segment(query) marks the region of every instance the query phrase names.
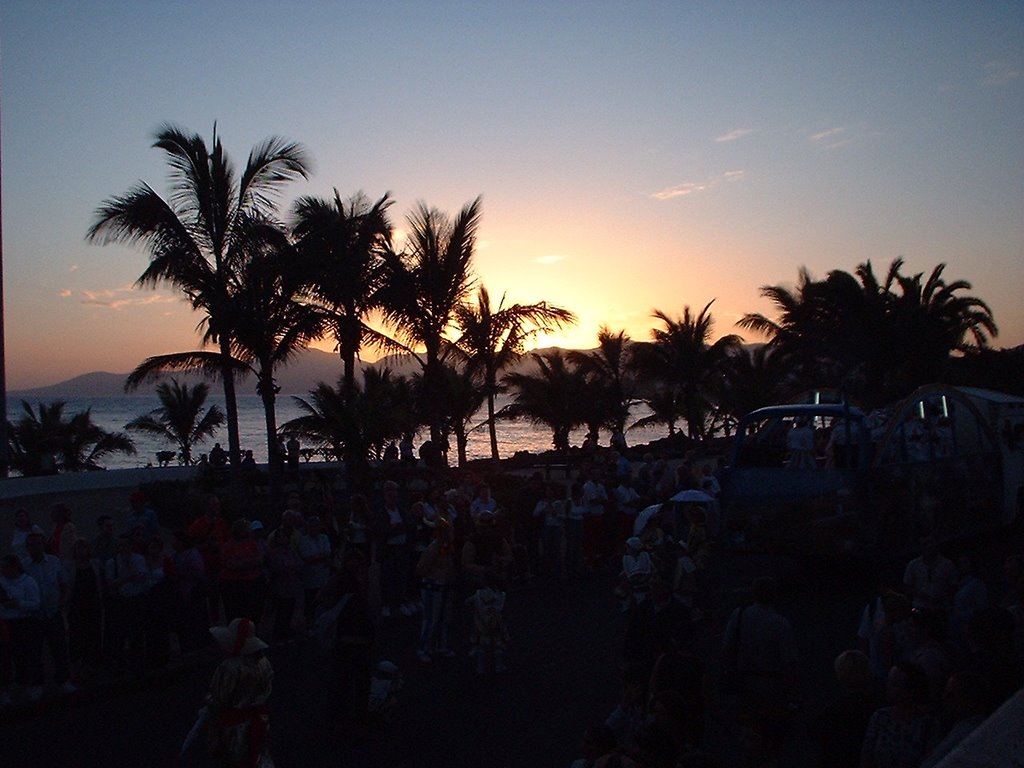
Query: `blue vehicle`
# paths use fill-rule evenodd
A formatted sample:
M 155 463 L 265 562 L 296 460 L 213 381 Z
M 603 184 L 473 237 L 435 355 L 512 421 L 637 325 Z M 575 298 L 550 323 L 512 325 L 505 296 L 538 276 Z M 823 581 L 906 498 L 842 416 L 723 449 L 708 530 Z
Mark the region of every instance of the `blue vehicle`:
M 977 400 L 980 390 L 966 391 L 934 385 L 920 389 L 894 406 L 866 413 L 846 403 L 800 403 L 760 408 L 740 420 L 723 486 L 723 505 L 727 527 L 736 543 L 756 547 L 823 553 L 897 555 L 915 550 L 924 536 L 943 542 L 1014 522 L 1020 502 L 1022 453 L 1009 453 Z

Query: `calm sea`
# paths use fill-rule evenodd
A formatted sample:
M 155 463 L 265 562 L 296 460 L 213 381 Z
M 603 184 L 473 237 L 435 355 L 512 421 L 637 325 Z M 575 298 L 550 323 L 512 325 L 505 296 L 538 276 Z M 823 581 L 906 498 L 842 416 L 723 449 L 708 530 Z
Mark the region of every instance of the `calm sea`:
M 94 423 L 109 431 L 124 431 L 125 424 L 159 406 L 158 397 L 137 395 L 94 398 L 70 398 L 66 400 L 65 413 L 71 414 L 90 408 Z M 500 455 L 506 458 L 521 450 L 537 453 L 550 449 L 552 437 L 549 429 L 535 426 L 526 421 L 499 421 L 497 433 Z M 238 398 L 240 439 L 243 450 L 252 449 L 257 462 L 266 462 L 267 454 L 263 408 L 257 395 L 245 395 Z M 115 453 L 102 462 L 109 469 L 144 467 L 156 463 L 156 451 L 174 449 L 173 445 L 142 433 L 130 433 L 138 451 L 133 457 Z M 471 432 L 467 452 L 470 459 L 490 457 L 487 427 L 482 424 Z M 627 431 L 627 439 L 630 444 L 640 444 L 667 436 L 667 428 L 658 427 Z M 281 396 L 277 402 L 277 425 L 302 415 L 291 396 Z M 22 415 L 21 399 L 8 400 L 8 420 L 17 421 Z M 581 445 L 586 431 L 581 429 L 571 434 L 571 445 Z M 227 448 L 226 428 L 221 428 L 214 439 Z M 649 411 L 635 408 L 629 422 L 642 418 Z M 208 441 L 197 447 L 196 454 L 208 451 L 215 441 Z M 223 399 L 211 396 L 208 402 L 217 403 L 224 409 Z M 499 397 L 498 408 L 508 401 Z M 35 407 L 39 399 L 27 399 Z M 485 417 L 485 411 L 477 416 L 481 422 Z M 602 443 L 607 443 L 608 435 L 602 435 Z M 455 461 L 453 440 L 451 462 Z M 422 433 L 416 439 L 417 446 L 423 437 Z

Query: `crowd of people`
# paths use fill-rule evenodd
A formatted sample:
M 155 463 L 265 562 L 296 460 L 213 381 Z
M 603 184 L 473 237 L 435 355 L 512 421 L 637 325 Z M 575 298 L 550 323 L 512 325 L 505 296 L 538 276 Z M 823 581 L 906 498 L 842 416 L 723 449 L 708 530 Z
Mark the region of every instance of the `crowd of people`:
M 600 768 L 613 765 L 665 768 L 724 765 L 723 757 L 706 752 L 705 727 L 714 719 L 737 746 L 743 766 L 776 766 L 793 757 L 793 744 L 802 740 L 805 759 L 812 748 L 822 768 L 907 768 L 936 765 L 1024 684 L 1024 556 L 1010 555 L 1003 564 L 1003 579 L 982 580 L 974 552 L 961 548 L 948 560 L 933 539 L 923 537 L 920 554 L 899 572 L 882 574 L 878 593 L 858 616 L 850 616 L 849 647 L 834 659 L 836 686 L 825 707 L 808 711 L 803 688 L 809 659 L 800 659 L 800 631 L 776 608 L 779 586 L 772 577 L 754 578 L 749 601 L 731 612 L 717 653 L 694 642 L 702 625 L 701 606 L 712 600 L 706 580 L 686 578 L 704 567 L 714 548 L 703 508 L 656 514 L 640 536 L 626 541 L 618 595 L 627 614 L 622 650 L 622 695 L 605 721 L 587 729 L 575 768 Z
M 621 695 L 605 720 L 587 729 L 577 768 L 638 765 L 647 768 L 721 765 L 705 738 L 709 718 L 719 718 L 735 731 L 749 765 L 774 765 L 799 723 L 820 745 L 821 765 L 872 767 L 931 765 L 1020 685 L 1024 560 L 1011 557 L 1006 564 L 1006 608 L 990 597 L 969 551 L 950 562 L 930 542 L 898 578 L 883 577 L 879 594 L 865 609 L 855 641 L 836 661 L 837 700 L 822 713 L 801 712 L 799 647 L 793 627 L 774 607 L 777 585 L 768 578 L 754 580 L 751 602 L 730 615 L 721 652 L 710 657 L 699 641 L 718 598 L 709 574 L 724 532 L 717 502 L 720 486 L 712 464 L 686 459 L 675 467 L 649 454 L 635 465 L 614 449 L 592 455 L 575 477 L 552 483 L 538 472 L 503 489 L 499 500 L 480 476 L 448 473 L 414 483 L 385 478 L 371 495 L 335 496 L 323 485 L 293 489 L 280 515 L 226 518 L 216 494 L 203 495 L 187 528 L 165 533 L 142 491 L 135 492 L 123 520 L 100 515 L 95 538 L 78 537 L 69 507 L 55 506 L 46 531 L 19 509 L 0 583 L 0 703 L 42 697 L 48 669 L 53 690 L 68 693 L 98 670 L 132 674 L 201 652 L 214 639 L 234 667 L 252 674 L 244 694 L 257 700 L 256 681 L 273 678 L 263 655 L 268 645 L 289 643 L 301 634 L 314 633 L 333 654 L 332 714 L 343 734 L 364 734 L 381 712 L 389 712 L 401 677 L 394 665 L 374 655 L 381 623 L 417 621 L 415 663 L 426 665 L 450 658 L 467 643 L 477 674 L 504 673 L 515 632 L 503 615 L 512 585 L 538 577 L 558 583 L 600 570 L 619 574 L 608 609 L 623 612 Z M 232 705 L 225 676 L 219 671 L 211 692 L 215 728 L 231 729 L 232 746 L 265 761 L 266 700 Z M 464 625 L 469 637 L 452 637 Z

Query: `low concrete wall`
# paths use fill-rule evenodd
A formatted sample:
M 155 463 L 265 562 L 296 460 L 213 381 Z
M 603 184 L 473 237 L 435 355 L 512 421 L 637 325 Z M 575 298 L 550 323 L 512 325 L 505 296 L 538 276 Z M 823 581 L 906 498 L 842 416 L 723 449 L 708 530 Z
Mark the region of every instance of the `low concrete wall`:
M 8 551 L 13 528 L 13 517 L 16 510 L 22 508 L 29 512 L 32 522 L 47 532 L 51 531 L 50 508 L 57 503 L 65 504 L 72 510 L 72 518 L 80 536 L 90 539 L 96 535 L 96 518 L 103 514 L 111 514 L 119 524 L 127 517 L 129 496 L 140 484 L 159 481 L 184 481 L 193 478 L 197 470 L 193 467 L 162 467 L 71 473 L 43 477 L 21 478 L 8 478 L 0 480 L 0 554 Z
M 937 768 L 1018 768 L 1024 764 L 1024 690 L 1020 690 L 1006 702 L 959 745 L 939 764 Z

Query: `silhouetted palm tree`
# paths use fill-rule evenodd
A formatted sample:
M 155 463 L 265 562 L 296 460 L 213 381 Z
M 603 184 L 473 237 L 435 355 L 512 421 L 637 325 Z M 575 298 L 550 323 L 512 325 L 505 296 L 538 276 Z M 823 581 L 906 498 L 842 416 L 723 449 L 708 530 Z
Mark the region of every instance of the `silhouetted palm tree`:
M 405 248 L 402 253 L 389 252 L 384 259 L 384 285 L 381 291 L 382 316 L 394 333 L 395 347 L 414 356 L 421 366 L 426 394 L 427 417 L 432 441 L 440 442 L 442 430 L 440 407 L 440 380 L 447 342 L 446 335 L 453 325 L 457 308 L 464 303 L 473 286 L 471 267 L 476 235 L 481 215 L 481 202 L 478 198 L 465 206 L 454 219 L 421 203 L 408 218 L 409 231 Z
M 315 309 L 296 300 L 296 286 L 289 261 L 295 256 L 289 252 L 280 232 L 269 230 L 264 233 L 266 248 L 263 252 L 253 253 L 245 263 L 238 266 L 238 274 L 232 278 L 222 316 L 232 332 L 228 363 L 235 376 L 253 373 L 256 383 L 256 393 L 260 396 L 264 410 L 268 456 L 273 456 L 277 448 L 276 399 L 279 389 L 275 381 L 275 371 L 322 334 L 325 319 Z M 221 353 L 198 350 L 149 357 L 128 376 L 125 389 L 132 389 L 169 371 L 195 372 L 207 375 L 223 369 L 225 362 Z M 273 460 L 270 464 L 272 473 L 277 465 Z
M 442 414 L 444 427 L 442 438 L 446 440 L 449 433 L 455 436 L 457 461 L 460 467 L 466 465 L 469 432 L 489 422 L 482 422 L 474 427 L 470 426 L 471 421 L 483 405 L 486 399 L 479 373 L 464 366 L 457 367 L 447 363 L 442 366 L 441 387 L 443 410 Z M 422 385 L 422 376 L 414 375 L 413 380 L 414 388 Z M 419 401 L 422 402 L 423 394 L 419 393 Z
M 726 366 L 731 353 L 741 340 L 736 335 L 726 335 L 712 342 L 714 318 L 709 312 L 712 300 L 695 316 L 686 305 L 681 317 L 675 319 L 658 309 L 653 316 L 664 324 L 664 328 L 654 328 L 651 333 L 653 341 L 638 345 L 634 351 L 634 364 L 637 371 L 677 393 L 683 419 L 687 426 L 687 436 L 693 440 L 703 440 L 707 435 L 707 418 L 717 400 L 723 384 Z
M 569 448 L 569 437 L 571 430 L 587 423 L 586 407 L 589 389 L 585 374 L 570 364 L 565 354 L 558 349 L 545 353 L 532 353 L 531 357 L 537 366 L 536 372 L 515 372 L 507 374 L 504 380 L 514 391 L 514 400 L 501 411 L 500 415 L 512 418 L 524 418 L 535 424 L 547 426 L 552 432 L 554 449 L 566 452 Z
M 544 302 L 526 305 L 522 304 L 505 305 L 504 294 L 496 307 L 492 306 L 488 291 L 480 285 L 475 303 L 464 303 L 455 310 L 455 322 L 461 333 L 455 344 L 465 353 L 468 370 L 480 372 L 487 408 L 487 419 L 492 459 L 499 459 L 495 418 L 495 398 L 502 388 L 498 380 L 499 374 L 522 358 L 526 351 L 526 342 L 542 333 L 546 333 L 574 322 L 576 318 L 570 311 Z
M 193 465 L 192 450 L 195 445 L 214 435 L 219 427 L 225 423 L 224 414 L 216 404 L 205 409 L 209 386 L 201 382 L 192 387 L 173 378 L 170 382 L 162 382 L 156 386 L 156 393 L 161 403 L 160 407 L 125 424 L 127 430 L 147 433 L 164 439 L 177 445 L 181 463 L 186 466 Z
M 36 412 L 28 402 L 22 400 L 23 416 L 16 422 L 8 424 L 9 448 L 12 467 L 24 476 L 56 473 L 61 470 L 71 472 L 102 469 L 100 460 L 113 453 L 135 454 L 136 450 L 132 441 L 123 433 L 105 431 L 92 421 L 91 408 L 67 416 L 65 412 L 66 403 L 60 400 L 49 403 L 39 403 Z
M 304 196 L 295 203 L 292 231 L 300 259 L 307 300 L 323 311 L 331 327 L 344 368 L 344 386 L 349 392 L 355 389 L 355 367 L 361 350 L 367 340 L 379 346 L 384 341 L 378 331 L 367 324 L 367 318 L 379 305 L 379 292 L 382 282 L 382 257 L 391 247 L 391 226 L 387 212 L 393 202 L 387 194 L 372 204 L 361 192 L 344 202 L 336 189 L 332 200 Z
M 285 183 L 308 176 L 309 160 L 302 146 L 274 137 L 254 146 L 242 175 L 238 177 L 215 131 L 210 149 L 198 134 L 190 134 L 171 124 L 159 129 L 153 146 L 165 152 L 170 168 L 171 195 L 168 202 L 142 181 L 122 196 L 109 199 L 99 209 L 86 237 L 92 242 L 139 244 L 149 252 L 150 263 L 136 283 L 144 287 L 167 282 L 185 294 L 194 309 L 202 312 L 206 339 L 218 346 L 221 363 L 219 373 L 224 388 L 230 457 L 235 466 L 239 460 L 238 418 L 231 345 L 233 340 L 229 302 L 231 281 L 250 256 L 254 231 L 274 220 L 276 197 Z
M 653 426 L 664 425 L 668 428 L 669 436 L 675 436 L 677 428 L 676 426 L 682 417 L 682 407 L 680 393 L 676 387 L 655 385 L 640 399 L 652 413 L 639 419 L 630 425 L 630 429 L 640 429 Z
M 567 353 L 568 358 L 587 378 L 590 389 L 590 409 L 592 414 L 588 421 L 588 426 L 596 441 L 600 426 L 607 426 L 610 430 L 624 432 L 635 390 L 635 383 L 631 368 L 631 342 L 625 331 L 613 332 L 608 327 L 600 327 L 598 334 L 598 348 L 590 351 L 573 350 Z
M 737 345 L 731 352 L 724 369 L 723 384 L 716 409 L 719 420 L 726 426 L 727 431 L 743 416 L 758 408 L 787 402 L 804 387 L 795 373 L 794 368 L 783 351 L 766 344 L 745 346 Z
M 379 458 L 387 442 L 400 436 L 414 426 L 415 418 L 410 408 L 414 400 L 411 384 L 406 378 L 392 375 L 392 370 L 368 367 L 363 370 L 363 386 L 356 385 L 354 398 L 349 397 L 343 375 L 334 387 L 322 382 L 311 392 L 309 398 L 292 397 L 303 415 L 282 424 L 282 431 L 296 433 L 318 447 L 329 447 L 334 456 L 359 455 L 365 460 L 372 452 Z M 358 473 L 361 467 L 354 465 L 352 469 Z

